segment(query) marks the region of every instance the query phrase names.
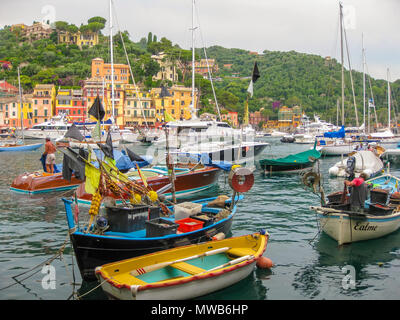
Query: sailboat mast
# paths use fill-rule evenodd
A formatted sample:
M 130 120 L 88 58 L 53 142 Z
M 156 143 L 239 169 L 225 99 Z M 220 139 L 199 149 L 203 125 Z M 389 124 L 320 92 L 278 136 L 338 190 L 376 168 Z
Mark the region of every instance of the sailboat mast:
M 109 10 L 110 30 L 110 47 L 111 71 L 111 91 L 112 111 L 112 118 L 113 122 L 115 121 L 114 118 L 115 114 L 114 109 L 114 74 L 113 55 L 113 38 L 112 31 L 113 27 L 112 12 L 112 0 L 110 0 L 109 3 L 110 7 Z
M 362 50 L 363 68 L 363 113 L 364 133 L 365 135 L 366 129 L 365 115 L 366 103 L 366 95 L 365 75 L 365 57 L 364 40 L 363 33 L 362 35 Z
M 194 31 L 195 31 L 194 25 L 195 7 L 195 0 L 192 0 L 192 30 L 191 28 L 192 34 L 192 99 L 193 113 L 195 117 L 196 115 L 195 95 L 195 49 L 194 45 L 195 39 Z
M 23 129 L 24 131 L 23 124 L 23 108 L 22 93 L 20 79 L 20 72 L 19 65 L 17 69 L 18 73 L 18 78 L 19 92 L 20 104 L 20 108 L 21 126 L 21 131 L 23 142 L 24 140 L 24 134 Z
M 343 20 L 342 5 L 341 3 L 339 4 L 340 8 L 340 27 L 341 47 L 341 61 L 342 67 L 341 71 L 342 83 L 342 125 L 343 127 L 345 125 L 344 114 L 344 60 L 343 45 L 344 47 L 343 38 Z
M 388 90 L 387 88 L 388 94 L 388 128 L 390 131 L 391 115 L 391 94 L 390 90 L 389 73 L 389 67 L 387 70 L 387 82 Z

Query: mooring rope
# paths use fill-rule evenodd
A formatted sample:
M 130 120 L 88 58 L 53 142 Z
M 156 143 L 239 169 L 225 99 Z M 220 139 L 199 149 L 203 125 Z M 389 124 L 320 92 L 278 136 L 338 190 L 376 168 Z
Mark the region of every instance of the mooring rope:
M 69 232 L 63 244 L 55 255 L 43 262 L 26 271 L 19 274 L 11 277 L 16 282 L 9 285 L 0 289 L 0 291 L 8 288 L 14 286 L 12 285 L 18 284 L 23 281 L 31 277 L 40 271 L 40 269 L 36 271 L 22 280 L 18 280 L 17 278 L 28 273 L 45 265 L 49 265 L 52 262 L 58 257 L 61 257 L 66 245 L 69 241 Z

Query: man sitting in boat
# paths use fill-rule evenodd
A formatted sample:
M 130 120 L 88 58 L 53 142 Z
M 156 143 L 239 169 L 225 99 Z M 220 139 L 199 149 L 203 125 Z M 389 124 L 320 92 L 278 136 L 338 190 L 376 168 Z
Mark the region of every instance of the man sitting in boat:
M 350 205 L 351 211 L 357 212 L 361 212 L 361 214 L 364 210 L 365 200 L 366 202 L 367 196 L 368 188 L 365 182 L 365 181 L 368 177 L 365 173 L 361 173 L 359 177 L 352 180 L 353 181 L 345 180 L 345 183 L 347 187 L 351 187 L 350 192 Z
M 46 155 L 46 168 L 48 173 L 54 173 L 55 157 L 56 148 L 52 142 L 51 141 L 49 137 L 47 137 L 46 140 L 45 147 L 45 151 L 43 155 Z

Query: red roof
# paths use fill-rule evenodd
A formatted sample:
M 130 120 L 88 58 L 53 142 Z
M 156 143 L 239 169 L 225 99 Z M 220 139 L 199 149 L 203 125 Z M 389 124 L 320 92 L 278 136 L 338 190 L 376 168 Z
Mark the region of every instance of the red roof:
M 4 92 L 18 92 L 18 88 L 17 88 L 14 86 L 3 80 L 4 81 L 0 81 L 0 90 Z

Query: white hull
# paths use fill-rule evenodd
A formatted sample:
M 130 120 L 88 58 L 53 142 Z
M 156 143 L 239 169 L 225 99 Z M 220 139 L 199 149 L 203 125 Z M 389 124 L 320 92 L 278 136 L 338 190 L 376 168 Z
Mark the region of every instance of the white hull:
M 88 146 L 92 149 L 100 149 L 96 142 L 86 142 L 70 141 L 69 143 L 69 147 L 74 148 L 88 148 Z M 120 140 L 113 140 L 112 143 L 114 148 L 117 148 L 119 145 Z M 100 143 L 105 144 L 105 140 Z
M 377 216 L 367 215 L 367 219 L 362 220 L 355 218 L 350 219 L 347 214 L 333 213 L 323 214 L 319 214 L 320 225 L 321 225 L 324 232 L 334 239 L 337 240 L 339 245 L 354 242 L 379 238 L 389 234 L 399 229 L 400 225 L 400 212 L 385 216 Z
M 52 140 L 56 140 L 61 138 L 66 134 L 67 130 L 41 130 L 31 129 L 27 129 L 23 131 L 24 137 L 24 138 L 29 139 L 44 139 L 48 137 Z
M 315 148 L 319 151 L 320 151 L 323 156 L 335 156 L 346 155 L 354 151 L 354 144 L 342 144 L 344 145 L 318 146 Z
M 205 277 L 199 277 L 195 280 L 180 284 L 144 290 L 139 290 L 124 288 L 119 289 L 106 282 L 103 281 L 104 279 L 100 277 L 100 282 L 102 282 L 102 288 L 109 296 L 122 300 L 184 300 L 191 299 L 203 296 L 230 286 L 244 279 L 253 272 L 256 261 L 242 267 L 229 272 L 219 274 L 215 276 Z
M 369 179 L 370 178 L 373 177 L 382 172 L 384 165 L 382 161 L 371 151 L 357 151 L 353 156 L 355 157 L 356 161 L 355 169 L 354 170 L 355 176 L 359 176 L 361 173 L 365 173 Z M 349 175 L 346 171 L 348 158 L 344 158 L 329 169 L 329 174 L 332 176 L 342 177 L 346 177 Z

